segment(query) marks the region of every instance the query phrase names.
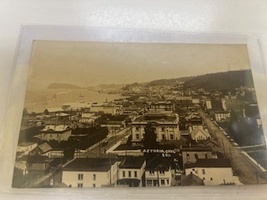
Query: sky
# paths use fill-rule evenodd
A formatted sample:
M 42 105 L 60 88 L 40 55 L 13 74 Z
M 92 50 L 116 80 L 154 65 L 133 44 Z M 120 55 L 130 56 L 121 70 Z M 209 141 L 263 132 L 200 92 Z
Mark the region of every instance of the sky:
M 232 70 L 241 70 L 250 69 L 249 59 L 246 45 L 234 44 L 173 44 L 145 43 L 120 43 L 80 42 L 34 41 L 31 56 L 28 83 L 28 88 L 45 88 L 52 83 L 71 83 L 82 87 L 93 86 L 100 84 L 127 84 L 137 82 L 146 82 L 159 79 L 163 79 L 185 77 Z

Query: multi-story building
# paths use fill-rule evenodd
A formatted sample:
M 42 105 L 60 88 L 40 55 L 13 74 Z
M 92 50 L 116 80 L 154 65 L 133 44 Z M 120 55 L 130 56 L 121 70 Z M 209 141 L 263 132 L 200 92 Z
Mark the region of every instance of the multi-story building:
M 80 188 L 87 187 L 102 187 L 115 186 L 117 179 L 118 167 L 118 163 L 116 159 L 108 158 L 76 158 L 65 166 L 62 170 L 62 183 L 67 185 L 69 187 L 76 187 Z
M 179 127 L 178 122 L 179 124 L 179 118 L 177 114 L 173 114 L 149 113 L 151 114 L 146 114 L 137 118 L 133 121 L 131 125 L 132 137 L 132 142 L 137 143 L 141 142 L 144 136 L 145 132 L 145 127 L 146 127 L 148 123 L 152 123 L 155 128 L 155 132 L 157 136 L 157 141 L 159 142 L 167 140 L 179 140 L 180 138 L 180 134 Z
M 144 157 L 140 156 L 136 157 L 132 156 L 126 156 L 122 161 L 119 166 L 118 182 L 117 180 L 118 185 L 122 186 L 133 187 L 140 187 L 144 186 L 145 179 L 144 172 L 145 174 L 146 161 Z
M 146 187 L 167 187 L 171 186 L 172 182 L 173 182 L 172 178 L 174 173 L 172 173 L 171 164 L 171 163 L 170 159 L 166 158 L 159 157 L 155 157 L 147 161 L 147 164 L 145 169 L 145 173 Z
M 198 177 L 203 180 L 204 185 L 219 185 L 240 184 L 239 178 L 233 175 L 233 171 L 231 167 L 231 164 L 229 159 L 200 159 L 194 163 L 190 163 L 185 165 L 185 175 L 189 175 L 192 174 Z

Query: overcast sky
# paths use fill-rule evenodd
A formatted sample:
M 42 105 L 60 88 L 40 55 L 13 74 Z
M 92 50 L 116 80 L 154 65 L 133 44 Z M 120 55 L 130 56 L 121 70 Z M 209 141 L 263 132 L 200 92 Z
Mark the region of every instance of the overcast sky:
M 29 87 L 40 88 L 45 88 L 52 83 L 70 83 L 82 86 L 91 86 L 100 84 L 144 82 L 159 79 L 164 79 L 198 75 L 231 70 L 249 69 L 250 67 L 247 49 L 246 45 L 227 45 L 179 44 L 165 44 L 109 43 L 70 42 L 34 41 L 33 46 L 30 64 Z

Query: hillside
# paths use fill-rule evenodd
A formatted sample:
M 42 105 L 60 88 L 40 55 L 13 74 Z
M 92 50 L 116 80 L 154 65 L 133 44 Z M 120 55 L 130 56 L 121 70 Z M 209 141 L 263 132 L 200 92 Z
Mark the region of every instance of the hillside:
M 203 88 L 207 90 L 212 90 L 212 89 L 216 90 L 229 89 L 237 88 L 241 86 L 254 87 L 253 80 L 251 72 L 251 70 L 244 70 L 240 71 L 236 71 L 222 72 L 212 74 L 208 74 L 195 77 L 189 80 L 184 82 L 184 88 L 196 89 Z

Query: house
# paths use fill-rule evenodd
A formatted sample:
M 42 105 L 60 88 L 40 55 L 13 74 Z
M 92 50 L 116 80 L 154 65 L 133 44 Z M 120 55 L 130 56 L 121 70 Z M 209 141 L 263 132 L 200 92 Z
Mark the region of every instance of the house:
M 47 142 L 43 142 L 39 144 L 38 143 L 38 147 L 37 145 L 33 150 L 29 152 L 29 155 L 39 155 L 51 157 L 50 156 L 52 148 Z
M 28 153 L 33 150 L 33 149 L 37 147 L 37 143 L 35 142 L 23 142 L 19 144 L 17 148 L 17 152 L 22 153 Z
M 28 171 L 40 171 L 44 172 L 46 169 L 47 171 L 50 166 L 50 162 L 51 163 L 53 159 L 51 159 L 47 156 L 39 155 L 28 155 L 27 163 L 27 167 Z
M 70 138 L 71 132 L 72 132 L 70 127 L 67 125 L 46 125 L 41 131 L 41 140 L 51 141 L 50 140 L 64 141 L 68 140 L 69 136 Z
M 200 127 L 198 127 L 194 128 L 190 134 L 190 135 L 192 139 L 193 140 L 197 142 L 200 141 L 204 141 L 210 138 L 211 138 L 211 137 L 207 129 L 204 130 L 201 125 Z
M 157 141 L 159 142 L 167 140 L 179 140 L 181 136 L 180 137 L 179 124 L 179 118 L 177 114 L 172 114 L 152 113 L 148 113 L 144 115 L 137 118 L 132 122 L 131 126 L 132 138 L 132 142 L 136 143 L 140 143 L 142 140 L 144 136 L 145 132 L 145 127 L 146 127 L 148 123 L 153 123 L 154 127 L 155 127 L 155 131 L 157 135 Z
M 172 172 L 171 165 L 171 160 L 168 158 L 164 158 L 156 156 L 156 157 L 153 158 L 147 161 L 147 166 L 146 164 L 145 171 L 146 187 L 169 187 L 171 186 L 173 181 L 172 179 L 174 172 Z
M 140 156 L 136 157 L 132 156 L 128 156 L 124 158 L 123 159 L 119 166 L 119 171 L 117 184 L 120 186 L 135 187 L 142 187 L 144 184 L 145 173 L 146 161 L 144 157 Z
M 199 159 L 194 163 L 190 163 L 185 165 L 185 175 L 188 175 L 193 174 L 203 180 L 205 186 L 206 185 L 224 185 L 241 184 L 238 178 L 239 177 L 237 177 L 233 175 L 233 171 L 231 167 L 231 164 L 229 159 Z
M 118 164 L 119 164 L 117 160 L 112 158 L 76 158 L 62 168 L 62 182 L 69 187 L 76 187 L 80 188 L 87 187 L 85 188 L 96 187 L 101 187 L 114 186 L 117 180 Z
M 182 147 L 181 151 L 182 153 L 182 157 L 183 165 L 185 165 L 187 163 L 194 163 L 199 159 L 206 159 L 217 158 L 217 155 L 213 152 L 211 148 L 207 147 L 195 146 L 190 146 L 188 147 Z

